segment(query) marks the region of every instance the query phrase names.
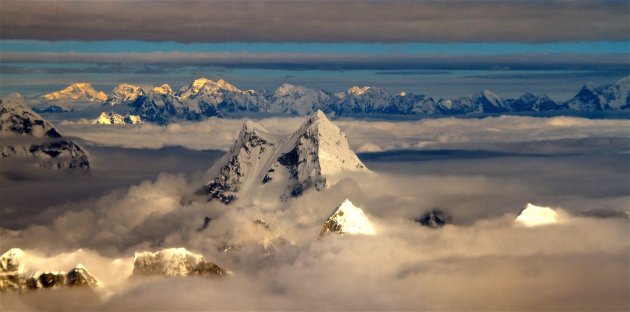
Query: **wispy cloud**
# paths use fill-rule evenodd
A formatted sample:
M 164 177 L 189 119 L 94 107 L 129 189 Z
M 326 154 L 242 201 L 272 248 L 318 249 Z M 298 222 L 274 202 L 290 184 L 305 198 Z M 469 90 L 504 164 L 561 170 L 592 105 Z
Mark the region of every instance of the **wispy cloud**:
M 317 69 L 332 70 L 355 69 L 373 69 L 377 70 L 392 69 L 494 69 L 500 68 L 521 69 L 617 69 L 621 66 L 627 66 L 629 62 L 626 54 L 533 53 L 523 53 L 492 55 L 448 55 L 420 54 L 387 54 L 371 55 L 352 53 L 286 53 L 280 52 L 264 53 L 242 52 L 162 52 L 96 53 L 56 52 L 10 52 L 0 54 L 0 63 L 84 63 L 155 64 L 166 65 L 217 66 L 233 68 L 288 69 Z
M 414 41 L 433 42 L 528 42 L 628 40 L 629 28 L 627 21 L 628 1 L 409 1 L 405 0 L 387 1 L 292 1 L 277 0 L 263 1 L 197 1 L 142 1 L 138 0 L 122 1 L 22 1 L 10 0 L 3 1 L 0 13 L 0 38 L 5 39 L 83 40 L 105 40 L 128 39 L 156 41 L 203 42 L 265 41 L 272 42 L 406 42 Z

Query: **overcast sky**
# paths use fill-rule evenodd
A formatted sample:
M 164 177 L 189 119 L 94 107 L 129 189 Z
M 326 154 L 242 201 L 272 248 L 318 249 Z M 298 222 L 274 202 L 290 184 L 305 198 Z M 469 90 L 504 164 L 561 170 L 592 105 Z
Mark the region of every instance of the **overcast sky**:
M 197 1 L 130 0 L 126 1 L 22 1 L 3 1 L 0 19 L 0 34 L 3 39 L 81 40 L 133 40 L 199 42 L 227 42 L 232 41 L 253 42 L 503 42 L 603 41 L 628 39 L 628 1 L 377 1 Z
M 509 96 L 518 96 L 525 92 L 544 93 L 557 100 L 568 100 L 585 83 L 601 84 L 610 83 L 630 73 L 630 42 L 627 1 L 241 1 L 166 1 L 136 0 L 26 1 L 3 0 L 0 9 L 0 97 L 13 92 L 36 94 L 53 91 L 75 81 L 89 81 L 108 92 L 118 83 L 155 84 L 168 83 L 178 88 L 197 78 L 225 79 L 244 89 L 273 89 L 285 82 L 337 92 L 354 85 L 368 85 L 386 88 L 393 92 L 407 91 L 442 97 L 456 97 L 487 89 Z

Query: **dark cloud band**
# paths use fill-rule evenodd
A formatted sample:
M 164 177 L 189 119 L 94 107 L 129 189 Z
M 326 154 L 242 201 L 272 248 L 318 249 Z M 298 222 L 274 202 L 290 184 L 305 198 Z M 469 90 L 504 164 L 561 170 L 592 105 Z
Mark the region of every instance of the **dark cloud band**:
M 413 69 L 496 69 L 504 68 L 517 69 L 564 69 L 627 70 L 629 62 L 625 54 L 576 54 L 560 53 L 556 54 L 534 53 L 499 55 L 466 55 L 402 54 L 380 55 L 346 54 L 269 53 L 259 53 L 243 52 L 239 53 L 217 52 L 167 52 L 127 53 L 85 53 L 63 52 L 43 52 L 21 53 L 10 52 L 0 54 L 0 63 L 5 64 L 0 70 L 6 71 L 8 64 L 27 63 L 61 63 L 149 65 L 182 66 L 216 66 L 230 68 L 284 69 L 300 70 L 305 69 L 335 70 L 368 69 L 380 70 Z
M 628 12 L 629 4 L 625 1 L 384 1 L 283 1 L 279 0 L 261 1 L 183 1 L 145 0 L 113 1 L 94 0 L 86 1 L 29 1 L 3 0 L 0 9 L 0 39 L 81 40 L 130 40 L 200 42 L 254 41 L 261 42 L 523 42 L 629 40 Z

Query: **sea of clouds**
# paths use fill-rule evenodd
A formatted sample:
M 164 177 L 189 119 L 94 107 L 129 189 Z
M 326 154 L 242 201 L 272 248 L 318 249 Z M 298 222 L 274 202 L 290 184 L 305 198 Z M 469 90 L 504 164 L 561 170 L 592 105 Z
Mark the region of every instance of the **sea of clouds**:
M 80 261 L 105 285 L 93 294 L 67 291 L 43 291 L 27 294 L 0 294 L 6 309 L 36 309 L 53 305 L 84 310 L 520 310 L 628 310 L 630 244 L 628 210 L 630 201 L 628 121 L 569 118 L 500 117 L 480 119 L 437 119 L 402 122 L 345 120 L 334 121 L 348 136 L 349 141 L 373 174 L 345 177 L 323 192 L 312 191 L 284 203 L 271 194 L 261 194 L 226 205 L 193 194 L 209 177 L 206 171 L 219 158 L 205 149 L 229 150 L 242 124 L 243 120 L 219 119 L 166 126 L 107 127 L 67 121 L 60 126 L 62 133 L 82 139 L 95 160 L 92 175 L 39 178 L 34 174 L 0 176 L 3 198 L 17 184 L 20 190 L 55 187 L 72 189 L 78 183 L 94 183 L 97 175 L 110 177 L 103 191 L 87 198 L 67 192 L 65 198 L 50 205 L 40 199 L 23 199 L 34 222 L 2 223 L 2 252 L 14 246 L 26 249 L 32 268 L 40 270 L 67 270 Z M 176 278 L 141 281 L 129 278 L 134 251 L 182 246 L 233 273 L 224 279 Z M 377 236 L 318 236 L 327 217 L 346 197 L 365 211 L 377 231 Z M 536 227 L 517 226 L 513 220 L 528 202 L 557 209 L 560 217 L 558 224 Z M 412 220 L 430 209 L 441 209 L 453 215 L 454 223 L 438 230 L 423 227 Z M 273 133 L 294 132 L 303 118 L 259 120 Z M 169 145 L 183 145 L 190 150 L 157 149 Z M 139 172 L 132 170 L 141 158 L 146 163 Z M 253 221 L 257 218 L 267 221 L 269 230 Z M 19 210 L 19 204 L 2 209 Z M 204 228 L 205 216 L 213 220 Z M 176 161 L 168 162 L 169 150 Z M 125 164 L 125 154 L 134 162 Z M 14 216 L 10 211 L 2 211 L 4 216 Z M 134 177 L 115 179 L 126 174 Z

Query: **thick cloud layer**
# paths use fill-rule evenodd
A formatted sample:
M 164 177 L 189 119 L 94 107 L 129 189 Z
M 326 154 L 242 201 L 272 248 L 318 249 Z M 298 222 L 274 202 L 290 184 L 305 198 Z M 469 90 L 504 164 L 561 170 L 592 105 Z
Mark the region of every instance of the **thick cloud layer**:
M 370 143 L 387 152 L 360 154 L 374 175 L 347 177 L 324 192 L 307 192 L 301 197 L 282 203 L 271 194 L 248 200 L 238 200 L 228 206 L 192 195 L 207 178 L 199 175 L 164 174 L 95 199 L 59 205 L 48 221 L 15 230 L 2 229 L 3 249 L 18 246 L 41 257 L 69 251 L 65 256 L 52 257 L 48 264 L 57 267 L 79 260 L 110 285 L 96 299 L 75 298 L 73 302 L 84 310 L 321 310 L 325 309 L 346 310 L 628 310 L 629 281 L 628 195 L 627 121 L 554 118 L 505 117 L 467 120 L 445 119 L 398 123 L 338 120 L 354 147 Z M 166 247 L 185 247 L 234 273 L 223 280 L 183 279 L 127 280 L 128 267 L 116 267 L 121 260 L 130 259 L 136 250 L 153 250 Z M 346 197 L 365 210 L 378 235 L 374 236 L 318 236 L 325 219 Z M 203 123 L 178 125 L 181 136 L 204 140 L 197 147 L 229 147 L 228 137 L 212 144 L 212 131 L 228 131 L 238 120 L 213 120 Z M 515 225 L 513 220 L 528 202 L 557 210 L 562 222 L 551 226 L 525 227 Z M 174 126 L 113 130 L 101 128 L 103 138 L 119 131 L 128 131 L 131 146 L 139 146 L 141 137 L 167 143 L 159 136 Z M 68 297 L 2 295 L 9 308 L 27 309 L 57 302 Z M 421 226 L 412 219 L 436 207 L 452 215 L 455 223 L 436 230 Z M 261 122 L 274 132 L 289 132 L 298 126 L 300 119 L 268 119 Z M 416 151 L 396 149 L 424 140 L 434 142 Z M 74 127 L 77 136 L 83 124 L 65 124 L 66 132 Z M 96 130 L 85 133 L 84 140 L 98 137 Z M 267 221 L 269 229 L 254 222 L 257 218 Z M 207 228 L 202 227 L 206 216 L 212 219 Z M 454 135 L 443 140 L 436 139 L 446 133 Z M 180 165 L 190 173 L 189 164 Z M 151 162 L 150 152 L 143 156 Z
M 465 148 L 472 149 L 477 146 L 487 150 L 489 146 L 509 145 L 517 143 L 542 144 L 538 148 L 545 146 L 549 152 L 553 152 L 553 144 L 542 142 L 567 139 L 610 138 L 627 138 L 627 120 L 595 120 L 571 117 L 537 118 L 531 117 L 503 116 L 483 119 L 466 119 L 452 118 L 426 119 L 415 121 L 368 121 L 345 119 L 334 121 L 348 136 L 351 147 L 357 152 L 369 152 L 390 150 L 411 149 Z M 231 147 L 245 119 L 223 119 L 211 118 L 205 121 L 197 123 L 178 123 L 163 127 L 147 124 L 131 128 L 90 125 L 87 121 L 69 121 L 60 123 L 60 129 L 65 135 L 78 137 L 101 145 L 140 148 L 157 148 L 167 145 L 179 145 L 194 149 L 215 149 L 226 150 Z M 267 118 L 258 121 L 273 133 L 286 134 L 294 131 L 303 122 L 303 118 Z M 597 144 L 596 139 L 590 144 Z M 606 149 L 606 142 L 601 142 Z
M 204 42 L 264 41 L 319 42 L 346 42 L 350 41 L 379 42 L 431 41 L 436 42 L 530 42 L 628 40 L 627 5 L 626 1 L 451 1 L 326 1 L 325 6 L 318 1 L 186 1 L 182 4 L 177 1 L 3 1 L 0 19 L 0 38 L 5 39 L 83 40 L 106 40 L 129 39 L 157 41 Z

